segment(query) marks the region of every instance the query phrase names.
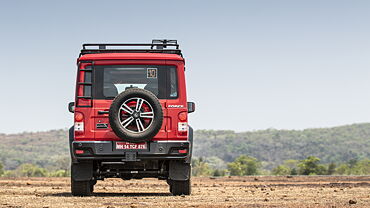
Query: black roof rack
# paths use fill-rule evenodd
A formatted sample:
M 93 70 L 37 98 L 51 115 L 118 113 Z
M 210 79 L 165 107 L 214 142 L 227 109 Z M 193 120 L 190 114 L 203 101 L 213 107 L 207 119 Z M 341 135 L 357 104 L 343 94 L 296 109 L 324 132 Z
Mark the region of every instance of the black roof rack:
M 159 39 L 155 39 L 150 43 L 130 43 L 116 44 L 94 43 L 83 44 L 81 51 L 80 56 L 87 54 L 108 53 L 160 53 L 177 54 L 182 56 L 182 54 L 176 39 L 175 40 Z

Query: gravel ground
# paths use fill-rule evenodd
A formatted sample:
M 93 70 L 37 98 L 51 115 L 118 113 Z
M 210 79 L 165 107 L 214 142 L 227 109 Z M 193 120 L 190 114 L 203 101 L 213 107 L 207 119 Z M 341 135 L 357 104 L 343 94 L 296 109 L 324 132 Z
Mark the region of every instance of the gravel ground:
M 95 187 L 94 195 L 90 197 L 73 197 L 70 193 L 69 178 L 0 178 L 0 207 L 103 207 L 107 208 L 120 207 L 237 207 L 286 207 L 290 208 L 305 207 L 323 207 L 327 208 L 352 207 L 370 207 L 370 176 L 348 177 L 303 176 L 291 177 L 257 176 L 250 177 L 192 178 L 192 196 L 172 196 L 169 192 L 167 182 L 154 179 L 133 180 L 125 181 L 118 179 L 108 179 L 104 181 L 99 181 Z

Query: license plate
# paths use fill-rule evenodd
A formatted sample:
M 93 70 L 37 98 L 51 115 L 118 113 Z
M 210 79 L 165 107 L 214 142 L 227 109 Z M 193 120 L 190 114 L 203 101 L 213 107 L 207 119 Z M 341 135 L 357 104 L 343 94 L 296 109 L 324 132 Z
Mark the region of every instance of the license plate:
M 147 143 L 137 143 L 121 142 L 116 142 L 116 149 L 129 150 L 138 150 L 147 149 Z

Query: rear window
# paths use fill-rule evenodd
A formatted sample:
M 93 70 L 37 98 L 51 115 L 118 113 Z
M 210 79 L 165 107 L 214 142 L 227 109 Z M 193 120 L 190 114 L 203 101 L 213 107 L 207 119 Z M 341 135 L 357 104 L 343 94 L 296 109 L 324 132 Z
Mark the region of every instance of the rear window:
M 178 94 L 177 71 L 175 66 L 149 65 L 96 65 L 94 70 L 93 91 L 93 99 L 112 99 L 125 90 L 132 88 L 140 88 L 150 91 L 160 99 L 170 99 L 177 98 Z

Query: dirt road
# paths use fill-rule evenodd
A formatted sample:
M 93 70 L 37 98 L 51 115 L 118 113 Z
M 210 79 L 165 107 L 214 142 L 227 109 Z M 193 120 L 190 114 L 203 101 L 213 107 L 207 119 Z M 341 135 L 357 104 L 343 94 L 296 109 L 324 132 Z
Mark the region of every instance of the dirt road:
M 189 196 L 173 196 L 169 193 L 167 184 L 163 181 L 152 179 L 123 181 L 119 179 L 111 179 L 103 181 L 99 181 L 95 187 L 95 194 L 90 197 L 72 197 L 69 188 L 69 178 L 23 178 L 19 179 L 0 178 L 0 207 L 103 207 L 107 208 L 120 207 L 234 207 L 319 207 L 337 208 L 342 207 L 370 207 L 370 176 L 364 177 L 276 177 L 262 176 L 260 177 L 237 177 L 211 178 L 193 178 L 193 194 Z

